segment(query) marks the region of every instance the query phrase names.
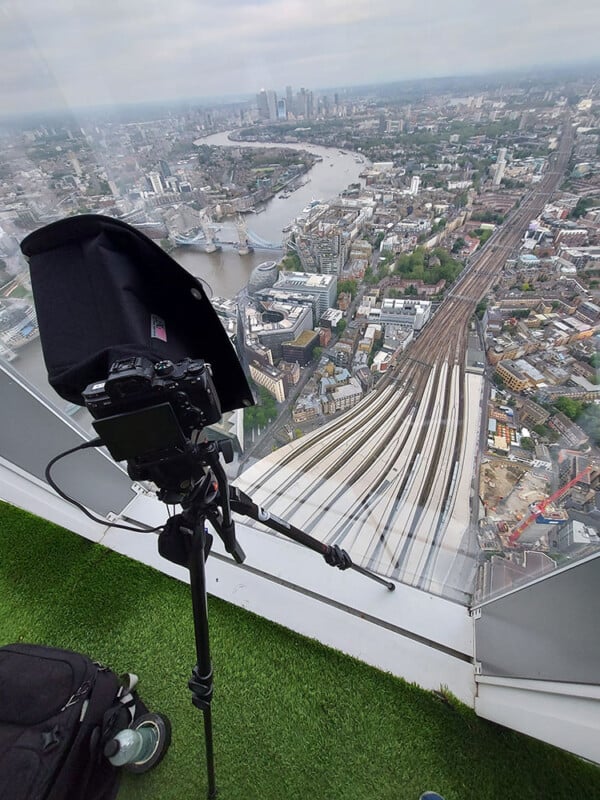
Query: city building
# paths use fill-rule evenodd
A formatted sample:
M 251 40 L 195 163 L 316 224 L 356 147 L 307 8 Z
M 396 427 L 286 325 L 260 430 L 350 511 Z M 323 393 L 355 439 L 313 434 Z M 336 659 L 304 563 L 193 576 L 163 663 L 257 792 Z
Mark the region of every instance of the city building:
M 253 350 L 257 342 L 271 351 L 273 363 L 282 358 L 282 343 L 296 339 L 302 331 L 312 329 L 313 321 L 312 307 L 308 306 L 301 306 L 278 302 L 274 302 L 267 305 L 261 303 L 261 308 L 247 306 L 245 310 L 244 324 L 246 349 Z
M 147 178 L 151 191 L 158 195 L 162 195 L 164 191 L 163 182 L 162 184 L 161 176 L 159 172 L 151 172 L 147 174 Z
M 516 368 L 512 362 L 508 361 L 501 361 L 496 366 L 496 372 L 510 391 L 521 392 L 530 387 L 531 383 L 528 376 Z
M 334 307 L 337 294 L 337 277 L 333 275 L 320 275 L 303 272 L 290 272 L 282 271 L 273 288 L 278 291 L 289 292 L 290 294 L 309 295 L 316 297 L 317 310 L 317 320 L 329 309 Z
M 414 331 L 403 326 L 393 323 L 389 323 L 384 326 L 384 333 L 383 348 L 390 353 L 399 352 L 405 350 L 414 338 Z
M 499 149 L 496 163 L 494 167 L 493 178 L 492 182 L 494 186 L 498 186 L 501 182 L 505 172 L 506 166 L 506 148 L 503 147 Z
M 322 398 L 322 403 L 323 413 L 330 414 L 349 409 L 353 407 L 362 399 L 363 391 L 359 381 L 355 378 L 350 378 L 347 384 L 338 386 Z
M 274 397 L 277 402 L 284 402 L 286 395 L 286 380 L 284 372 L 273 366 L 269 367 L 257 362 L 252 362 L 249 366 L 250 374 L 252 378 L 256 383 L 264 388 Z
M 535 387 L 545 382 L 545 376 L 525 359 L 519 359 L 515 361 L 508 360 L 502 361 L 496 364 L 496 372 L 510 390 L 517 392 L 521 392 L 528 388 Z
M 299 362 L 279 361 L 278 367 L 283 374 L 287 390 L 298 384 L 301 374 Z
M 557 412 L 548 421 L 548 426 L 557 431 L 569 446 L 574 447 L 579 447 L 586 444 L 589 439 L 588 435 L 584 431 L 561 412 Z
M 415 300 L 400 298 L 385 298 L 379 307 L 369 309 L 369 322 L 378 322 L 386 326 L 390 324 L 409 330 L 420 331 L 430 318 L 431 312 L 431 302 L 424 300 Z
M 324 328 L 331 330 L 336 328 L 340 321 L 344 318 L 344 314 L 342 310 L 333 308 L 329 308 L 323 312 L 319 319 L 319 325 Z
M 264 288 L 272 287 L 277 282 L 278 274 L 277 261 L 266 261 L 254 268 L 250 276 L 248 283 L 248 293 L 252 296 Z
M 315 331 L 305 330 L 295 340 L 282 344 L 282 357 L 285 361 L 292 362 L 296 362 L 301 366 L 306 366 L 312 359 L 314 349 L 319 343 L 319 334 Z
M 275 287 L 258 290 L 253 295 L 256 302 L 262 308 L 270 308 L 274 305 L 281 304 L 289 306 L 301 306 L 311 308 L 313 325 L 318 318 L 318 305 L 319 299 L 317 295 L 306 293 L 277 290 Z
M 277 119 L 277 96 L 275 91 L 271 90 L 261 89 L 256 98 L 258 111 L 260 119 L 265 120 L 273 121 Z
M 33 305 L 23 300 L 4 299 L 0 301 L 0 342 L 9 352 L 37 338 L 39 334 L 35 310 Z
M 303 225 L 298 226 L 295 238 L 297 252 L 305 271 L 325 274 L 340 275 L 349 255 L 352 244 L 359 236 L 366 221 L 373 213 L 372 207 L 356 208 L 346 205 L 321 206 Z
M 568 523 L 557 528 L 553 528 L 551 538 L 551 546 L 562 552 L 570 554 L 589 549 L 589 553 L 596 552 L 600 544 L 600 537 L 595 529 L 577 520 L 569 520 Z

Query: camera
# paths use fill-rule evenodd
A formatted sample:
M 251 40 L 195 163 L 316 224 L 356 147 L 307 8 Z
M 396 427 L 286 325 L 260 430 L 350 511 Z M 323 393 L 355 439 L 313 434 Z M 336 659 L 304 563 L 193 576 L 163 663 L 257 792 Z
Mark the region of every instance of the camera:
M 86 406 L 95 419 L 102 419 L 118 414 L 166 403 L 171 406 L 185 436 L 189 437 L 193 431 L 218 421 L 221 417 L 221 406 L 212 378 L 211 366 L 200 359 L 187 359 L 174 363 L 168 359 L 154 363 L 148 358 L 138 356 L 114 361 L 107 377 L 104 381 L 89 384 L 82 393 Z
M 167 359 L 154 362 L 144 356 L 134 356 L 114 361 L 105 380 L 88 385 L 81 393 L 87 408 L 95 419 L 92 425 L 115 460 L 127 462 L 128 473 L 133 480 L 151 480 L 178 502 L 180 497 L 203 472 L 203 462 L 200 456 L 201 448 L 191 442 L 193 432 L 198 432 L 205 426 L 217 422 L 221 417 L 221 406 L 213 381 L 210 365 L 200 359 L 185 359 L 176 363 Z
M 178 503 L 214 463 L 206 437 L 198 435 L 204 427 L 220 421 L 222 413 L 252 406 L 255 402 L 237 354 L 201 283 L 150 239 L 123 221 L 100 215 L 86 214 L 54 222 L 25 237 L 20 248 L 28 260 L 43 353 L 50 383 L 62 399 L 87 408 L 94 419 L 92 426 L 115 462 L 126 462 L 131 479 L 151 481 Z M 69 301 L 69 313 L 65 315 L 63 298 Z

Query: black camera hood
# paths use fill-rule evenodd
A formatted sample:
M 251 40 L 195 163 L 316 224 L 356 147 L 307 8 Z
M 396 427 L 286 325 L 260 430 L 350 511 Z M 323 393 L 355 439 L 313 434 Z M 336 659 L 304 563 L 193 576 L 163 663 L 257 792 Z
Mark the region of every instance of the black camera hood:
M 124 222 L 103 215 L 80 215 L 55 222 L 28 235 L 21 243 L 21 250 L 28 259 L 43 353 L 50 385 L 66 400 L 83 406 L 82 392 L 89 384 L 106 379 L 113 361 L 132 356 L 145 356 L 154 362 L 166 359 L 176 362 L 185 358 L 202 359 L 211 364 L 215 386 L 224 412 L 253 404 L 252 394 L 235 351 L 200 282 L 147 237 Z

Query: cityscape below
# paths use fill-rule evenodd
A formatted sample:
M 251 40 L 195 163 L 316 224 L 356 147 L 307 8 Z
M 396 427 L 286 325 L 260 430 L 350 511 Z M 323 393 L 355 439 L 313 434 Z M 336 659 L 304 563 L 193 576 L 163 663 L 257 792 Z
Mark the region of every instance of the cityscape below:
M 355 562 L 404 583 L 467 605 L 504 591 L 597 551 L 600 545 L 600 91 L 595 73 L 583 71 L 497 78 L 436 80 L 322 92 L 306 88 L 258 89 L 254 98 L 237 102 L 172 105 L 152 114 L 131 109 L 15 119 L 0 124 L 0 356 L 43 393 L 48 393 L 28 269 L 18 244 L 34 229 L 72 214 L 96 213 L 117 217 L 147 235 L 213 289 L 211 300 L 252 383 L 258 405 L 226 414 L 211 434 L 231 439 L 236 453 L 230 477 L 268 509 L 316 537 L 346 549 Z M 63 413 L 88 432 L 86 412 L 52 397 Z

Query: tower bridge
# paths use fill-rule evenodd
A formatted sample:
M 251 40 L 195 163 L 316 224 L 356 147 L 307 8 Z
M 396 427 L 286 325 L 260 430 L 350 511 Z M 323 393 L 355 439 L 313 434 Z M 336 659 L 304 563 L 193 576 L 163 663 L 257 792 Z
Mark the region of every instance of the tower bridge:
M 205 246 L 203 247 L 230 245 L 237 247 L 241 253 L 248 252 L 252 249 L 270 251 L 275 251 L 284 249 L 282 243 L 270 242 L 246 227 L 245 222 L 216 224 L 206 219 L 201 225 L 196 232 L 188 234 L 177 234 L 172 238 L 178 246 Z

